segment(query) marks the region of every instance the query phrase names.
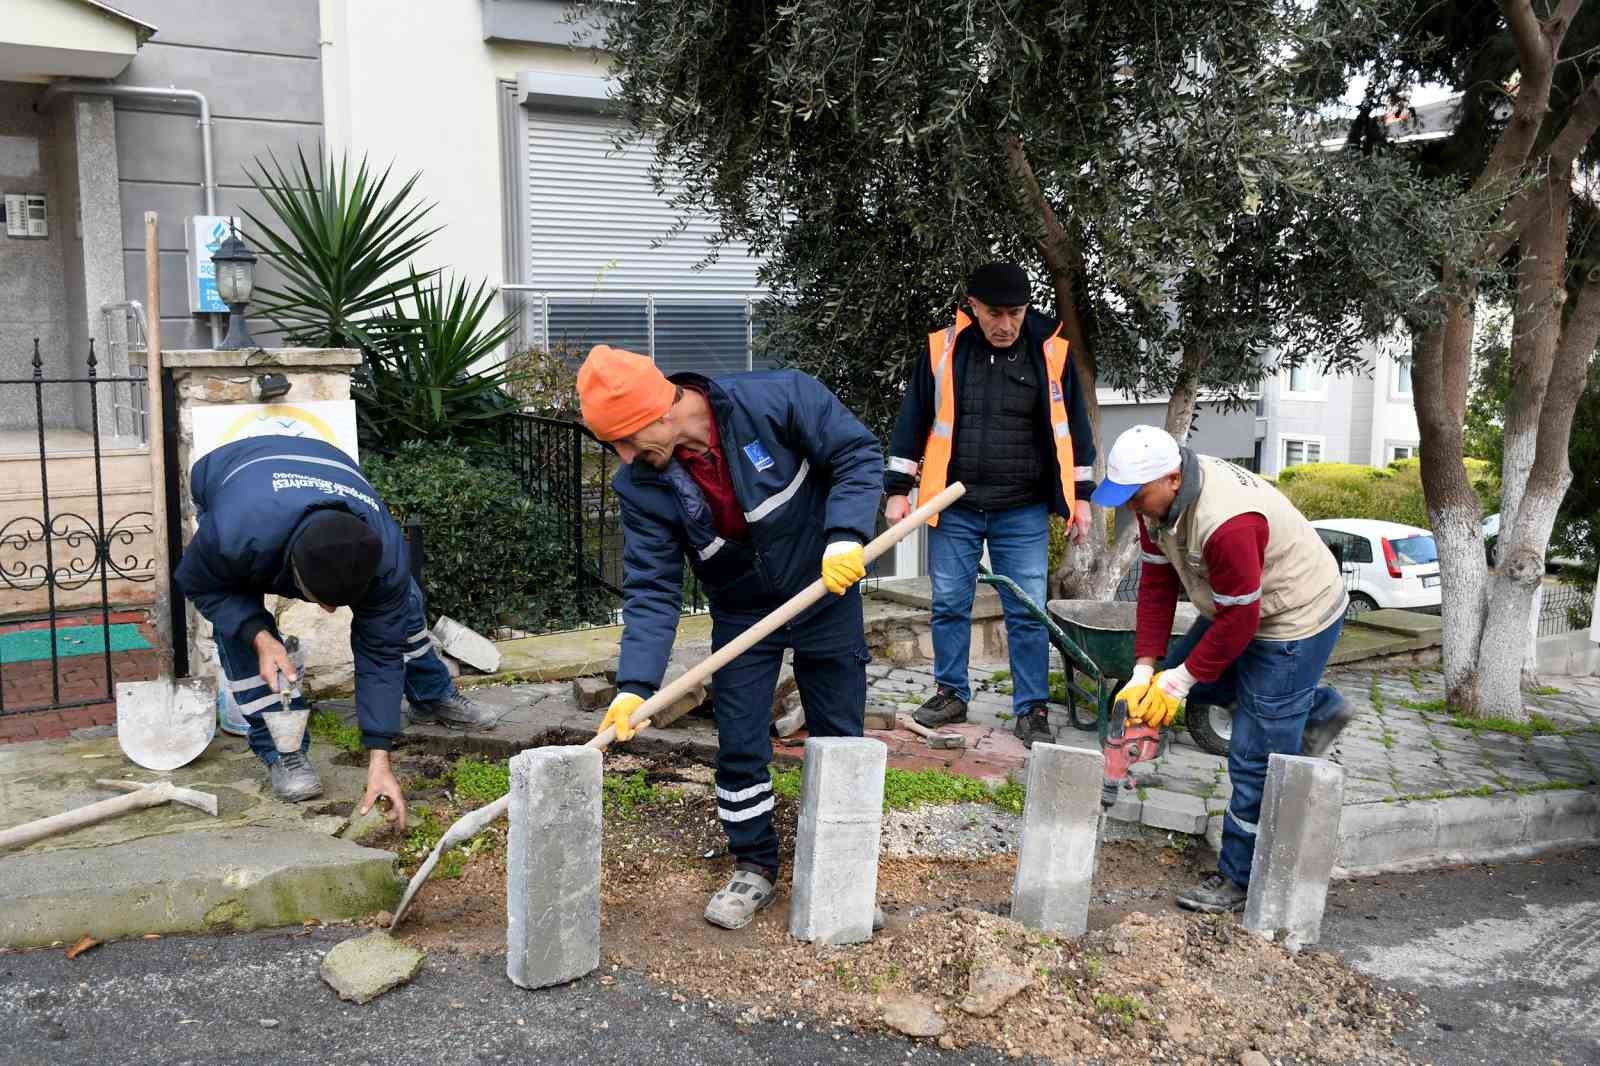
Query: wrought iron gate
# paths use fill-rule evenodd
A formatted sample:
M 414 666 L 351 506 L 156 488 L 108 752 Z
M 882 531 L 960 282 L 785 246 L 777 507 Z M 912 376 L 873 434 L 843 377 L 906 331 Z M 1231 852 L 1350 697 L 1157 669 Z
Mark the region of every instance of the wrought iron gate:
M 7 505 L 11 515 L 0 528 L 0 715 L 109 702 L 114 698 L 113 608 L 146 598 L 124 583 L 151 583 L 154 550 L 150 510 L 123 510 L 108 517 L 107 496 L 119 488 L 107 480 L 125 475 L 120 469 L 107 470 L 106 431 L 123 466 L 134 467 L 140 441 L 147 442 L 145 378 L 103 373 L 91 339 L 83 374 L 48 372 L 36 338 L 29 377 L 0 378 L 0 403 L 24 428 L 5 435 L 12 447 L 4 459 L 18 470 Z M 68 492 L 70 480 L 91 471 L 93 481 Z M 59 413 L 71 407 L 76 415 L 65 422 Z M 49 661 L 48 683 L 41 675 L 43 661 Z M 37 495 L 31 491 L 33 469 L 37 474 Z M 69 506 L 69 496 L 84 502 Z M 79 428 L 86 413 L 88 429 Z

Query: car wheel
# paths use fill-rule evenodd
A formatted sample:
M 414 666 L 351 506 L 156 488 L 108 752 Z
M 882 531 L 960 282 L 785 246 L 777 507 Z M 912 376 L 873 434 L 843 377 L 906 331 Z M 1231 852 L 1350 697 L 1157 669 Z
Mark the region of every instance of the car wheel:
M 1349 600 L 1345 617 L 1347 621 L 1354 619 L 1368 612 L 1378 609 L 1377 603 L 1368 595 L 1359 592 L 1349 593 Z
M 1231 708 L 1190 702 L 1185 708 L 1185 721 L 1191 737 L 1198 747 L 1210 754 L 1226 757 L 1230 749 L 1233 712 Z

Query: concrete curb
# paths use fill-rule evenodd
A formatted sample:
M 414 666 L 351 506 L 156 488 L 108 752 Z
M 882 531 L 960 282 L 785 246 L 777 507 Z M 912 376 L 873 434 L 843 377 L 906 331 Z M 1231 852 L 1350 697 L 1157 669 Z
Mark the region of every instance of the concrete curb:
M 1516 793 L 1346 805 L 1343 811 L 1335 877 L 1346 877 L 1524 858 L 1549 850 L 1600 843 L 1600 789 L 1592 788 Z
M 183 932 L 217 932 L 298 925 L 309 919 L 333 921 L 359 917 L 394 906 L 405 883 L 396 873 L 394 854 L 315 834 L 256 828 L 168 835 L 103 846 L 0 856 L 0 947 L 28 948 L 73 941 L 86 934 L 101 940 Z

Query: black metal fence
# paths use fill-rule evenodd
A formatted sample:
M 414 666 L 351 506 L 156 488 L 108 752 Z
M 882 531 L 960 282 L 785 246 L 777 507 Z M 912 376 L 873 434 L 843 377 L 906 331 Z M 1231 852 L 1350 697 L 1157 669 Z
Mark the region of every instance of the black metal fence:
M 623 538 L 620 509 L 610 483 L 620 461 L 613 451 L 593 437 L 582 423 L 574 419 L 516 412 L 501 419 L 501 442 L 526 492 L 555 515 L 571 551 L 573 571 L 578 577 L 580 597 L 587 602 L 606 601 L 614 612 L 621 604 Z M 703 595 L 691 571 L 686 565 L 683 596 L 685 612 L 698 612 L 706 608 Z
M 1557 584 L 1544 586 L 1538 624 L 1538 636 L 1542 637 L 1562 634 L 1589 628 L 1593 602 L 1593 592 L 1573 585 Z
M 33 436 L 32 446 L 10 456 L 29 455 L 37 461 L 38 495 L 14 484 L 13 516 L 0 527 L 0 593 L 5 596 L 8 636 L 40 628 L 30 623 L 46 623 L 49 670 L 47 683 L 40 675 L 43 656 L 36 651 L 21 658 L 13 652 L 9 679 L 4 646 L 0 644 L 0 715 L 101 703 L 114 699 L 111 581 L 152 582 L 153 559 L 144 559 L 135 538 L 152 534 L 151 512 L 136 511 L 106 518 L 107 481 L 103 462 L 102 415 L 116 412 L 117 397 L 144 389 L 145 378 L 101 374 L 92 339 L 83 374 L 46 373 L 38 339 L 34 340 L 30 377 L 0 378 L 0 403 L 13 413 L 20 408 Z M 51 489 L 52 473 L 59 482 L 64 468 L 50 461 L 69 458 L 87 461 L 92 469 L 92 516 L 61 505 L 61 488 Z M 74 619 L 99 630 L 99 649 L 86 656 L 77 653 L 94 642 L 63 632 L 62 622 Z M 61 413 L 83 399 L 89 428 L 80 430 Z M 49 445 L 52 418 L 75 436 L 70 445 Z M 63 670 L 63 658 L 99 658 L 98 668 Z M 72 496 L 87 498 L 91 491 L 73 490 Z

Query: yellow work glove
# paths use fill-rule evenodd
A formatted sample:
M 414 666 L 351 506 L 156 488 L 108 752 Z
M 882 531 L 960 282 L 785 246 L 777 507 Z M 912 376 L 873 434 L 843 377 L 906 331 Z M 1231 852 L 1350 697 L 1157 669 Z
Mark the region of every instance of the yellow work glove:
M 1196 681 L 1182 664 L 1176 667 L 1156 674 L 1135 708 L 1130 706 L 1130 718 L 1135 716 L 1148 725 L 1159 727 L 1170 724 Z
M 1154 676 L 1153 667 L 1146 665 L 1137 665 L 1132 676 L 1114 698 L 1114 702 L 1124 702 L 1128 707 L 1130 719 L 1134 715 L 1134 710 L 1140 703 Z
M 628 693 L 619 693 L 612 701 L 604 718 L 597 729 L 597 733 L 604 732 L 607 727 L 615 727 L 617 741 L 626 741 L 632 738 L 637 731 L 646 728 L 649 724 L 648 718 L 635 727 L 630 724 L 630 716 L 644 701 L 642 697 Z
M 828 545 L 822 558 L 821 567 L 821 577 L 827 589 L 835 595 L 842 595 L 865 576 L 864 547 L 858 543 L 849 541 L 840 541 Z

